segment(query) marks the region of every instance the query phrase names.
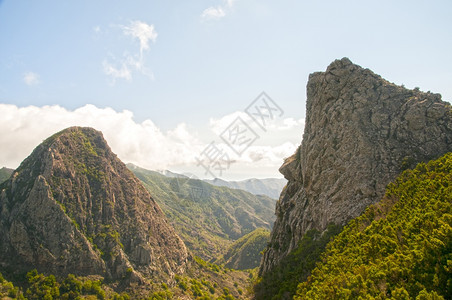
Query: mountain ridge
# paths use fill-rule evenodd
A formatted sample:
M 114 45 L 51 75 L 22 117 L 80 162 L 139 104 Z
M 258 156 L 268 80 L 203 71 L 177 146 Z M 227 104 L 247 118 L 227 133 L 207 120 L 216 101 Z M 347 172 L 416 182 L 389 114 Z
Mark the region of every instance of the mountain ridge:
M 386 185 L 404 169 L 413 167 L 416 163 L 436 158 L 452 149 L 452 116 L 450 104 L 442 101 L 439 94 L 425 93 L 418 90 L 409 90 L 391 83 L 369 70 L 354 64 L 346 58 L 332 62 L 325 71 L 311 74 L 307 85 L 306 122 L 302 142 L 294 155 L 286 159 L 279 171 L 289 180 L 278 201 L 276 210 L 277 218 L 271 236 L 271 242 L 264 255 L 260 270 L 261 275 L 271 271 L 285 257 L 295 249 L 306 232 L 313 229 L 323 232 L 330 223 L 341 225 L 362 213 L 367 206 L 379 200 L 384 192 Z
M 271 197 L 269 198 L 278 199 L 281 192 L 287 181 L 285 178 L 250 178 L 242 180 L 230 181 L 219 178 L 209 179 L 201 179 L 193 174 L 189 173 L 178 173 L 167 170 L 159 171 L 155 170 L 153 171 L 161 174 L 167 177 L 174 178 L 185 178 L 202 180 L 210 184 L 217 186 L 223 186 L 235 189 L 243 190 L 251 193 L 255 195 L 265 195 Z M 134 164 L 129 163 L 127 165 L 132 171 L 134 167 L 141 168 Z
M 217 186 L 225 186 L 231 188 L 244 190 L 256 195 L 266 195 L 274 199 L 278 199 L 281 192 L 288 181 L 284 178 L 265 178 L 261 179 L 253 178 L 237 181 L 228 181 L 218 178 L 214 178 L 216 179 L 204 180 L 204 181 Z
M 185 245 L 168 223 L 162 211 L 141 183 L 112 152 L 101 133 L 91 128 L 71 127 L 51 136 L 39 145 L 22 163 L 9 180 L 0 185 L 1 192 L 0 201 L 0 263 L 3 269 L 8 269 L 28 271 L 32 267 L 52 274 L 64 276 L 71 272 L 81 275 L 97 274 L 113 279 L 122 279 L 126 277 L 130 280 L 141 282 L 151 276 L 158 278 L 168 278 L 184 272 L 188 257 Z

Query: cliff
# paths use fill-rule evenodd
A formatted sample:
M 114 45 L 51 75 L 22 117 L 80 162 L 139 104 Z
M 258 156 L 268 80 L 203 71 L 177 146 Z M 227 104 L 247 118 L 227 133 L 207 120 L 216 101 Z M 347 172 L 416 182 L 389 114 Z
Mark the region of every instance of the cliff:
M 452 150 L 452 112 L 449 104 L 441 100 L 441 95 L 421 92 L 417 89 L 412 90 L 390 83 L 371 71 L 354 64 L 346 58 L 332 62 L 325 72 L 317 72 L 310 75 L 307 87 L 306 124 L 301 146 L 294 155 L 286 159 L 280 170 L 288 182 L 281 194 L 276 209 L 277 218 L 271 236 L 271 241 L 264 255 L 260 270 L 261 275 L 268 272 L 293 250 L 307 231 L 313 228 L 323 232 L 330 223 L 342 225 L 361 214 L 365 208 L 381 199 L 388 183 L 395 179 L 402 170 L 413 167 L 419 162 L 434 159 Z

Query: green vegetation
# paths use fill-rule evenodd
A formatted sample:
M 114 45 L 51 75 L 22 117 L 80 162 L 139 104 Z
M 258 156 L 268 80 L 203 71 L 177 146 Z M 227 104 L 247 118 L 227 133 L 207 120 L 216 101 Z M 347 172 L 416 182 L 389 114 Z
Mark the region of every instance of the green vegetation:
M 244 291 L 251 285 L 251 275 L 247 272 L 233 270 L 207 262 L 198 257 L 194 257 L 194 264 L 183 276 L 175 275 L 176 286 L 172 291 L 176 299 L 182 298 L 181 295 L 186 295 L 193 299 L 249 299 L 250 294 Z
M 341 229 L 339 225 L 330 224 L 322 235 L 318 230 L 311 230 L 306 233 L 299 242 L 298 247 L 283 259 L 280 264 L 272 269 L 271 272 L 266 273 L 262 278 L 258 278 L 254 287 L 254 291 L 256 299 L 286 299 L 293 296 L 296 291 L 298 283 L 305 280 L 315 266 L 330 239 L 339 233 Z
M 219 273 L 221 268 L 220 266 L 213 263 L 207 262 L 205 261 L 201 258 L 197 256 L 195 256 L 194 259 L 198 265 L 199 265 L 214 272 Z
M 108 300 L 151 299 L 159 300 L 187 298 L 192 299 L 240 299 L 247 298 L 243 289 L 250 284 L 248 273 L 231 270 L 205 261 L 196 256 L 192 265 L 183 275 L 175 275 L 174 280 L 171 284 L 163 282 L 159 283 L 146 282 L 139 285 L 123 286 L 119 289 L 123 292 L 116 292 L 111 288 L 118 287 L 118 282 L 112 282 L 104 283 L 102 278 L 98 276 L 80 277 L 70 274 L 64 278 L 58 279 L 53 275 L 46 275 L 39 273 L 35 269 L 27 273 L 25 279 L 15 278 L 20 284 L 21 288 L 4 279 L 0 272 L 0 299 L 7 297 L 15 299 L 60 299 L 64 300 L 73 299 L 95 299 Z M 131 268 L 128 272 L 132 272 Z
M 24 299 L 22 293 L 19 288 L 15 287 L 12 283 L 4 279 L 1 273 L 0 274 L 0 299 L 8 299 L 7 297 L 15 299 Z
M 236 273 L 218 266 L 212 271 L 212 264 L 205 262 L 198 258 L 194 268 L 188 270 L 184 276 L 176 275 L 174 279 L 174 285 L 169 287 L 167 283 L 154 284 L 150 282 L 144 286 L 131 286 L 126 288 L 126 292 L 119 293 L 112 290 L 111 283 L 105 284 L 102 279 L 87 277 L 76 277 L 73 273 L 58 281 L 54 275 L 47 276 L 40 273 L 35 269 L 27 273 L 25 280 L 20 280 L 21 288 L 4 279 L 0 272 L 0 299 L 34 299 L 59 300 L 80 299 L 121 300 L 138 299 L 157 300 L 178 299 L 182 298 L 195 299 L 241 299 L 244 294 L 243 289 L 246 281 L 242 273 Z
M 170 178 L 156 172 L 143 169 L 133 166 L 129 166 L 130 170 L 141 180 L 162 209 L 180 237 L 192 252 L 205 260 L 212 261 L 225 254 L 229 246 L 237 239 L 260 227 L 269 229 L 275 218 L 274 213 L 275 200 L 265 196 L 256 196 L 245 191 L 213 186 L 200 180 L 185 178 Z
M 246 278 L 244 273 L 230 270 L 204 261 L 200 257 L 195 257 L 195 261 L 196 265 L 187 272 L 184 276 L 176 275 L 175 278 L 176 284 L 174 288 L 170 289 L 175 299 L 179 299 L 182 295 L 187 296 L 191 299 L 241 299 L 243 294 L 242 288 L 249 282 Z M 231 284 L 237 280 L 239 280 L 241 284 Z M 173 299 L 171 298 L 161 298 L 164 299 Z
M 223 264 L 228 268 L 243 270 L 257 268 L 260 264 L 262 253 L 270 239 L 270 231 L 263 228 L 259 228 L 236 240 L 230 247 L 225 255 L 216 262 L 220 264 Z
M 46 276 L 37 272 L 35 269 L 26 274 L 26 283 L 23 290 L 16 287 L 10 282 L 6 281 L 0 273 L 0 298 L 8 297 L 15 299 L 44 299 L 48 300 L 57 299 L 65 300 L 72 299 L 96 299 L 129 300 L 130 296 L 126 293 L 118 294 L 105 287 L 101 280 L 93 280 L 86 278 L 78 278 L 74 275 L 70 274 L 60 282 L 52 275 Z
M 452 152 L 427 164 L 421 163 L 413 170 L 405 170 L 392 185 L 388 186 L 384 199 L 377 204 L 369 207 L 362 216 L 351 221 L 344 229 L 328 246 L 319 263 L 306 282 L 299 284 L 295 299 L 452 299 Z

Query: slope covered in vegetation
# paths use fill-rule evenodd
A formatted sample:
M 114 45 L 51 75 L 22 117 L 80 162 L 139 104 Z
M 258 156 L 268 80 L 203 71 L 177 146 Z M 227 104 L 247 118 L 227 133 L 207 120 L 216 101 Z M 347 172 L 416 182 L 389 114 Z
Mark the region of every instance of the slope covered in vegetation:
M 378 204 L 370 206 L 363 215 L 351 221 L 337 237 L 329 244 L 319 263 L 306 282 L 300 284 L 295 299 L 366 299 L 370 297 L 378 299 L 452 299 L 452 156 L 451 152 L 427 164 L 421 163 L 413 170 L 407 170 L 400 175 L 396 181 L 388 186 L 385 196 Z
M 188 248 L 196 255 L 207 261 L 212 261 L 223 255 L 234 241 L 258 228 L 270 229 L 275 219 L 274 211 L 275 200 L 263 195 L 256 196 L 245 191 L 214 186 L 201 180 L 184 177 L 167 177 L 157 172 L 140 168 L 132 165 L 128 165 L 129 169 L 141 180 L 160 206 L 171 223 Z
M 270 231 L 263 228 L 259 228 L 242 237 L 232 244 L 225 255 L 216 262 L 225 265 L 225 267 L 240 270 L 253 269 L 258 267 L 261 261 L 262 256 L 262 252 L 268 244 L 270 237 Z
M 77 276 L 70 274 L 62 278 L 43 274 L 34 269 L 20 276 L 15 276 L 15 283 L 6 280 L 0 272 L 0 299 L 32 299 L 63 300 L 74 299 L 123 300 L 136 299 L 159 300 L 194 299 L 214 299 L 218 300 L 237 299 L 250 299 L 245 287 L 249 284 L 249 273 L 229 270 L 219 266 L 205 262 L 195 257 L 192 265 L 184 275 L 176 275 L 171 284 L 156 281 L 146 284 L 117 285 L 104 279 L 100 276 Z
M 322 233 L 314 229 L 308 231 L 300 241 L 297 248 L 288 255 L 282 259 L 281 263 L 270 271 L 264 274 L 256 280 L 254 287 L 254 296 L 256 300 L 278 299 L 290 299 L 296 292 L 298 284 L 306 279 L 316 264 L 330 239 L 339 233 L 342 227 L 338 225 L 330 224 L 324 232 Z

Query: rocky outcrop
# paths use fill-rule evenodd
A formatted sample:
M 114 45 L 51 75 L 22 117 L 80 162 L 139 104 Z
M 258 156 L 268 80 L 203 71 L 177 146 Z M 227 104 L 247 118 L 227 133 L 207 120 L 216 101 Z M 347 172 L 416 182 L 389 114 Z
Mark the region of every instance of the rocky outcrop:
M 286 160 L 280 170 L 288 182 L 279 199 L 276 209 L 277 218 L 271 237 L 271 241 L 262 262 L 260 271 L 261 275 L 270 270 L 297 245 L 302 236 L 310 229 L 325 230 L 329 223 L 342 225 L 352 218 L 359 216 L 367 206 L 379 200 L 383 195 L 386 185 L 391 181 L 405 168 L 414 167 L 416 163 L 433 159 L 452 150 L 452 110 L 448 103 L 441 101 L 441 95 L 412 90 L 390 83 L 371 71 L 354 64 L 347 58 L 334 61 L 325 72 L 311 73 L 307 87 L 306 125 L 301 146 L 294 155 Z
M 146 278 L 168 278 L 177 273 L 184 273 L 188 255 L 184 244 L 168 223 L 159 207 L 141 183 L 112 152 L 100 133 L 90 128 L 72 127 L 54 135 L 39 145 L 12 175 L 10 179 L 0 186 L 0 267 L 7 270 L 21 272 L 36 268 L 40 271 L 62 276 L 72 273 L 79 275 L 97 274 L 112 279 L 128 279 L 134 281 L 141 281 Z

